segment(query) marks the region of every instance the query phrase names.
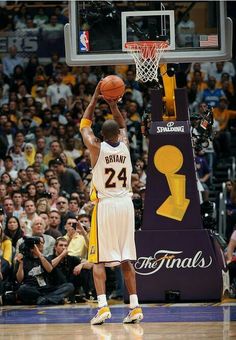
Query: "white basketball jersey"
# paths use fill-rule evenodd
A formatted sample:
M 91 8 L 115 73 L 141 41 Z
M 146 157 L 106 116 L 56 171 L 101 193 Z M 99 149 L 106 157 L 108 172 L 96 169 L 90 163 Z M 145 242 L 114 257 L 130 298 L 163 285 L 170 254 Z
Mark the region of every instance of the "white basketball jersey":
M 131 195 L 131 182 L 132 166 L 129 151 L 125 143 L 119 142 L 118 146 L 112 146 L 106 142 L 102 142 L 99 156 L 96 164 L 92 171 L 93 176 L 92 183 L 97 192 L 97 198 L 114 197 L 119 197 L 126 196 L 129 192 Z

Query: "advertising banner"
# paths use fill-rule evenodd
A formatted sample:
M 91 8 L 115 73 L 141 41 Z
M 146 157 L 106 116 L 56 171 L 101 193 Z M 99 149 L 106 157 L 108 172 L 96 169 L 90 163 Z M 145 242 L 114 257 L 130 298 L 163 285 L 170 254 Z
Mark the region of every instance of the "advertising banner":
M 134 265 L 136 273 L 138 292 L 140 301 L 185 301 L 220 300 L 223 288 L 222 271 L 225 268 L 222 262 L 219 266 L 218 256 L 214 249 L 208 230 L 191 230 L 153 231 L 136 231 L 137 260 Z
M 59 53 L 60 57 L 65 58 L 64 30 L 52 30 L 48 31 L 40 29 L 34 31 L 30 30 L 21 30 L 6 32 L 0 32 L 0 55 L 4 55 L 8 53 L 9 47 L 15 45 L 17 49 L 19 55 L 24 58 L 28 58 L 31 54 L 36 53 L 39 58 L 50 58 L 53 51 Z

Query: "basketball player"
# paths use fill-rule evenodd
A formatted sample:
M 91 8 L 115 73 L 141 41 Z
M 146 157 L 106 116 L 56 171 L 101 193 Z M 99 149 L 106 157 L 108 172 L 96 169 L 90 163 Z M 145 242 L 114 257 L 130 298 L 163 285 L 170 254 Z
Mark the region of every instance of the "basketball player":
M 107 304 L 105 288 L 106 275 L 104 264 L 113 266 L 121 264 L 126 286 L 130 297 L 130 311 L 123 321 L 125 323 L 133 323 L 138 322 L 143 319 L 143 315 L 142 310 L 139 306 L 136 288 L 135 272 L 131 261 L 136 259 L 136 252 L 134 240 L 134 209 L 131 197 L 131 176 L 132 168 L 129 151 L 127 145 L 127 139 L 124 119 L 119 110 L 116 101 L 108 101 L 114 120 L 109 120 L 105 121 L 102 127 L 103 142 L 100 142 L 95 136 L 91 128 L 95 107 L 100 95 L 101 81 L 97 86 L 91 101 L 83 115 L 80 125 L 80 130 L 85 144 L 90 151 L 91 163 L 93 168 L 92 173 L 92 185 L 91 200 L 95 200 L 95 206 L 93 212 L 91 225 L 88 261 L 94 263 L 93 270 L 94 281 L 98 299 L 98 312 L 91 321 L 92 325 L 102 324 L 106 319 L 111 318 L 111 313 Z

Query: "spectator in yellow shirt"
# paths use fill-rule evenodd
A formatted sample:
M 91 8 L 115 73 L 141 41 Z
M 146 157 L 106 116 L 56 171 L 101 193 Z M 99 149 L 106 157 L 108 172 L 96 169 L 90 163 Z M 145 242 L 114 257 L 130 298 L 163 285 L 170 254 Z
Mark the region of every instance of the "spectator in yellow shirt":
M 207 86 L 206 82 L 205 82 L 202 74 L 201 71 L 197 70 L 192 73 L 192 76 L 190 80 L 188 80 L 187 85 L 188 88 L 191 88 L 193 82 L 195 82 L 197 87 L 197 91 L 199 92 L 202 91 L 207 88 Z
M 10 269 L 12 261 L 12 243 L 10 239 L 4 233 L 2 227 L 2 225 L 0 225 L 0 280 L 5 279 L 6 279 Z
M 222 73 L 221 80 L 216 82 L 216 87 L 218 88 L 222 88 L 224 91 L 224 87 L 227 86 L 227 89 L 231 95 L 234 95 L 234 87 L 231 79 L 230 78 L 229 74 L 227 73 Z M 226 84 L 228 85 L 225 85 Z
M 214 108 L 213 111 L 214 119 L 219 122 L 220 131 L 221 130 L 226 130 L 228 127 L 228 123 L 230 119 L 232 119 L 236 118 L 236 110 L 230 110 L 228 109 L 228 105 L 229 103 L 227 98 L 225 97 L 221 97 L 219 102 L 219 106 Z
M 43 161 L 45 165 L 48 165 L 50 160 L 53 160 L 59 157 L 60 157 L 61 154 L 63 150 L 63 148 L 61 144 L 58 140 L 53 140 L 50 144 L 50 148 L 49 152 L 45 155 Z M 68 156 L 67 159 L 67 165 L 73 168 L 75 167 L 75 163 L 74 162 L 70 156 Z
M 86 232 L 84 234 L 80 234 L 76 231 L 76 227 L 77 229 L 79 223 L 76 218 L 73 218 L 69 217 L 66 222 L 65 227 L 66 232 L 65 238 L 67 239 L 68 243 L 68 255 L 80 257 L 82 259 L 87 259 L 88 243 L 88 238 Z
M 68 65 L 64 63 L 62 66 L 61 70 L 62 74 L 63 81 L 62 79 L 62 81 L 65 85 L 74 86 L 76 83 L 77 82 L 76 77 L 71 71 L 71 69 Z
M 219 124 L 220 131 L 217 133 L 213 141 L 214 148 L 217 156 L 221 158 L 222 157 L 228 157 L 231 155 L 230 151 L 231 135 L 229 131 L 228 130 L 229 120 L 235 118 L 236 118 L 236 111 L 234 110 L 229 110 L 228 107 L 228 99 L 225 97 L 221 97 L 219 101 L 219 106 L 214 108 L 213 109 L 213 116 L 214 118 Z

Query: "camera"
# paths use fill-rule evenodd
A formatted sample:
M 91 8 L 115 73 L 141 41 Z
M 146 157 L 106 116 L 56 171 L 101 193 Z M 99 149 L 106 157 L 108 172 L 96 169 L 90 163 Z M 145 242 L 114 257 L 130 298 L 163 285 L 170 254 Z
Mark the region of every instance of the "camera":
M 135 198 L 132 200 L 133 202 L 135 213 L 135 229 L 138 230 L 141 228 L 143 215 L 143 203 L 141 198 Z
M 142 199 L 140 198 L 134 198 L 133 201 L 134 209 L 137 210 L 142 209 Z
M 200 113 L 191 115 L 190 119 L 192 128 L 192 136 L 193 144 L 195 151 L 202 150 L 203 148 L 207 148 L 209 145 L 209 141 L 213 140 L 213 131 L 212 127 L 214 123 L 213 114 L 212 108 L 209 106 L 206 108 L 202 108 L 202 112 Z
M 73 227 L 76 231 L 77 225 L 77 223 L 75 221 L 72 225 L 72 229 Z
M 200 207 L 201 214 L 203 226 L 204 228 L 212 230 L 216 230 L 216 220 L 214 214 L 215 207 L 214 203 L 209 201 L 206 201 L 202 203 Z
M 34 248 L 34 245 L 36 245 L 40 244 L 41 240 L 41 238 L 37 236 L 35 236 L 29 237 L 25 236 L 23 237 L 24 241 L 20 246 L 19 248 L 19 252 L 26 256 L 30 254 L 30 250 Z
M 141 126 L 141 131 L 143 135 L 147 137 L 149 134 L 149 130 L 151 126 L 151 113 L 150 108 L 147 108 L 142 117 Z

